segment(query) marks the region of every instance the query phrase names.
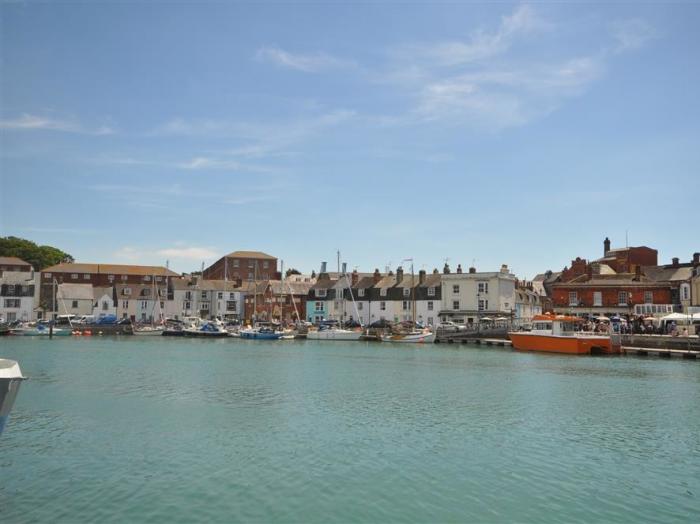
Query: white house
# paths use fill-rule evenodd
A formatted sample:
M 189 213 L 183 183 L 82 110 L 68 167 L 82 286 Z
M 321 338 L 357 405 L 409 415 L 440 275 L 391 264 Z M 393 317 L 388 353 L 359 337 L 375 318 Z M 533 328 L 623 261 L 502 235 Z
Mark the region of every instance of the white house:
M 93 288 L 92 284 L 78 284 L 62 283 L 57 285 L 56 302 L 57 315 L 70 315 L 83 316 L 92 315 L 94 307 Z
M 508 266 L 504 264 L 498 272 L 477 272 L 475 268 L 470 268 L 468 273 L 462 273 L 460 267 L 456 273 L 442 273 L 442 286 L 441 309 L 439 316 L 444 320 L 449 320 L 459 323 L 474 323 L 485 317 L 492 318 L 513 318 L 515 308 L 515 289 L 516 277 L 509 271 Z
M 93 294 L 94 302 L 92 314 L 96 320 L 109 315 L 113 315 L 117 316 L 117 307 L 114 298 L 114 287 L 93 287 Z
M 1 272 L 0 281 L 0 317 L 3 321 L 12 322 L 16 320 L 28 321 L 33 320 L 34 310 L 36 302 L 36 295 L 35 290 L 37 289 L 33 272 L 17 271 L 11 271 L 7 269 Z

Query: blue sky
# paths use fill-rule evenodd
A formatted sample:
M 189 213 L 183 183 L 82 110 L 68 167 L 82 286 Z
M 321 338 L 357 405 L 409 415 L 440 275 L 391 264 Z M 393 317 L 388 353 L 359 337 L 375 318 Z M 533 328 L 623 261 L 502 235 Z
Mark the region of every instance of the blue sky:
M 235 249 L 258 249 L 284 259 L 287 264 L 309 272 L 340 249 L 350 266 L 369 271 L 413 257 L 417 268 L 441 267 L 445 260 L 490 271 L 506 262 L 520 278 L 563 267 L 575 256 L 597 257 L 607 234 L 617 247 L 628 243 L 658 248 L 661 262 L 689 258 L 698 246 L 700 86 L 700 6 L 696 4 L 434 3 L 329 4 L 315 3 L 202 4 L 64 3 L 57 5 L 2 2 L 0 98 L 0 235 L 17 235 L 60 247 L 82 261 L 165 264 L 183 272 Z

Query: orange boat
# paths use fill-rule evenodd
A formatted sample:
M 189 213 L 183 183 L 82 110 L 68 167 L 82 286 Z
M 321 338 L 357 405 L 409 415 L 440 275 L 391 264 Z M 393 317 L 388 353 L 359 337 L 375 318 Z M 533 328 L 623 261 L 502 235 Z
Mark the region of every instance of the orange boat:
M 515 349 L 522 351 L 534 351 L 571 354 L 613 354 L 620 353 L 620 342 L 615 343 L 609 334 L 583 332 L 579 328 L 583 320 L 577 317 L 548 314 L 534 316 L 533 320 L 532 331 L 509 332 L 509 336 Z

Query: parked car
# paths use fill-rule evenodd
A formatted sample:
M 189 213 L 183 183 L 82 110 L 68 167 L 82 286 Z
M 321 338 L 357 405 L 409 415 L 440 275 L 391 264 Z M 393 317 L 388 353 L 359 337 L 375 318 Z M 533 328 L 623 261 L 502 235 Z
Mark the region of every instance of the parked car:
M 467 326 L 461 325 L 451 321 L 445 321 L 438 323 L 437 328 L 444 331 L 452 331 L 465 330 Z

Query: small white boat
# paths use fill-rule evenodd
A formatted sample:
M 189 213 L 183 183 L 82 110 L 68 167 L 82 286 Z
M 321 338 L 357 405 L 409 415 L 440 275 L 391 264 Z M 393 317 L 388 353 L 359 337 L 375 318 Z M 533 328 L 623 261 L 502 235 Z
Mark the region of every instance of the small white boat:
M 19 390 L 21 383 L 26 378 L 23 377 L 18 363 L 12 360 L 0 359 L 0 433 L 1 435 L 5 426 Z
M 328 329 L 324 329 L 312 331 L 309 331 L 306 336 L 307 340 L 343 341 L 359 341 L 363 335 L 363 331 L 357 331 L 338 328 L 330 328 Z
M 35 326 L 23 326 L 10 329 L 9 335 L 20 336 L 50 336 L 50 327 L 43 324 L 39 324 Z M 52 334 L 54 336 L 70 336 L 73 332 L 70 330 L 54 327 Z
M 164 326 L 142 326 L 133 328 L 133 334 L 140 336 L 162 336 L 164 331 Z
M 435 334 L 427 330 L 423 331 L 413 331 L 409 333 L 384 335 L 381 339 L 383 342 L 402 343 L 433 343 L 435 340 Z

